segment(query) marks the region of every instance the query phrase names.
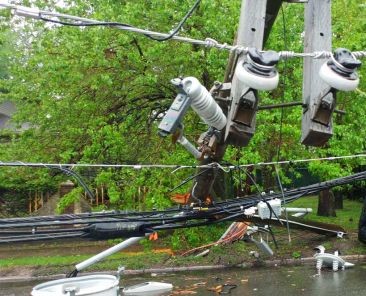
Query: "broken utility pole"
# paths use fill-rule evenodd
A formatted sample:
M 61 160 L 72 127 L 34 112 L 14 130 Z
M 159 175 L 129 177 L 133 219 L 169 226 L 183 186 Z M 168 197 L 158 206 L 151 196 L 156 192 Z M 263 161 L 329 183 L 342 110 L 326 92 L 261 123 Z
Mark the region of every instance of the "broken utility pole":
M 222 131 L 221 139 L 217 146 L 215 156 L 210 156 L 199 163 L 203 165 L 215 162 L 220 162 L 224 156 L 227 144 L 231 144 L 237 146 L 244 146 L 248 144 L 255 131 L 255 115 L 257 111 L 258 98 L 256 93 L 255 99 L 256 101 L 254 108 L 249 109 L 239 108 L 239 101 L 245 86 L 241 85 L 238 80 L 234 75 L 237 64 L 244 61 L 245 57 L 232 53 L 230 56 L 226 73 L 226 78 L 225 82 L 231 82 L 231 91 L 228 99 L 232 100 L 231 107 L 226 113 L 228 121 L 226 130 Z M 254 47 L 258 49 L 262 49 L 269 35 L 282 3 L 282 0 L 243 0 L 242 3 L 238 31 L 236 39 L 236 45 L 248 47 Z M 222 185 L 217 183 L 222 182 L 222 176 L 218 177 L 218 174 L 222 174 L 222 171 L 215 169 L 199 169 L 191 193 L 191 201 L 199 200 L 204 201 L 213 191 L 214 195 L 221 197 L 225 197 L 225 191 Z M 248 120 L 247 125 L 235 122 L 235 116 L 244 117 L 237 113 L 247 113 L 250 120 Z M 227 97 L 225 92 L 219 92 L 219 96 Z M 215 183 L 215 179 L 220 181 Z
M 332 135 L 332 114 L 335 108 L 336 104 L 335 90 L 331 89 L 319 76 L 319 70 L 324 63 L 324 59 L 314 59 L 309 57 L 304 59 L 303 84 L 303 102 L 306 107 L 303 112 L 302 121 L 302 136 L 301 143 L 310 146 L 323 146 L 329 140 Z M 331 1 L 310 0 L 305 5 L 305 41 L 304 48 L 305 52 L 311 52 L 332 51 L 331 11 Z

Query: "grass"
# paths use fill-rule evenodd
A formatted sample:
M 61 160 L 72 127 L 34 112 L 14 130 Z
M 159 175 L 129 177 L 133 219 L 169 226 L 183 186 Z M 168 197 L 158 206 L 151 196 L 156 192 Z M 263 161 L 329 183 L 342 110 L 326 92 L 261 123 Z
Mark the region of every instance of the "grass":
M 91 255 L 73 255 L 69 256 L 51 256 L 43 257 L 39 256 L 31 257 L 9 258 L 0 260 L 0 267 L 29 266 L 67 266 L 74 265 L 83 261 L 91 257 Z M 162 261 L 167 259 L 171 255 L 164 253 L 158 253 L 149 252 L 145 253 L 139 253 L 135 254 L 125 253 L 119 253 L 111 256 L 106 260 L 94 266 L 97 268 L 98 266 L 102 268 L 106 264 L 110 267 L 112 266 L 117 268 L 119 265 L 123 265 L 129 268 L 142 268 L 146 264 L 156 264 Z
M 304 197 L 287 205 L 290 207 L 295 207 L 312 208 L 313 212 L 306 215 L 304 219 L 313 221 L 333 224 L 337 224 L 343 227 L 349 231 L 356 231 L 358 228 L 358 223 L 360 215 L 362 208 L 362 203 L 357 201 L 344 200 L 344 208 L 341 210 L 336 210 L 337 217 L 327 217 L 317 216 L 318 198 L 317 196 L 313 196 L 309 197 Z
M 364 254 L 366 251 L 365 245 L 357 241 L 355 237 L 355 232 L 357 232 L 359 218 L 362 207 L 362 203 L 356 201 L 344 200 L 344 209 L 336 211 L 338 217 L 321 217 L 317 215 L 318 197 L 304 197 L 290 204 L 289 207 L 299 207 L 312 208 L 314 212 L 307 215 L 304 220 L 315 221 L 340 225 L 353 234 L 352 239 L 343 239 L 329 238 L 321 236 L 313 242 L 300 231 L 296 232 L 292 232 L 295 239 L 292 244 L 288 244 L 287 240 L 286 229 L 282 228 L 276 227 L 276 235 L 279 239 L 280 247 L 276 252 L 278 258 L 284 257 L 297 258 L 301 256 L 311 256 L 314 245 L 323 244 L 329 249 L 334 249 L 339 248 L 345 251 L 344 254 Z M 119 253 L 114 255 L 91 267 L 86 271 L 107 270 L 116 270 L 121 264 L 128 269 L 142 269 L 156 267 L 162 267 L 196 265 L 227 264 L 238 264 L 252 259 L 249 255 L 249 250 L 256 250 L 255 246 L 251 244 L 239 243 L 216 247 L 212 248 L 212 252 L 205 258 L 173 256 L 167 253 L 157 253 L 150 249 L 158 245 L 154 243 L 151 247 L 150 243 L 146 244 L 144 252 Z M 91 255 L 81 255 L 53 256 L 37 256 L 0 259 L 0 268 L 14 268 L 18 267 L 35 268 L 41 274 L 49 274 L 70 271 L 74 265 L 92 256 Z M 222 226 L 217 228 L 202 228 L 181 233 L 176 233 L 179 245 L 186 249 L 190 248 L 189 242 L 183 242 L 181 234 L 191 238 L 198 234 L 194 231 L 197 231 L 203 236 L 197 236 L 200 240 L 195 243 L 203 244 L 202 237 L 213 240 L 217 235 L 221 235 L 225 227 Z M 168 247 L 172 246 L 171 235 L 160 239 L 158 243 Z M 48 245 L 37 246 L 47 249 Z M 211 235 L 216 231 L 216 236 Z M 57 248 L 57 244 L 51 246 Z

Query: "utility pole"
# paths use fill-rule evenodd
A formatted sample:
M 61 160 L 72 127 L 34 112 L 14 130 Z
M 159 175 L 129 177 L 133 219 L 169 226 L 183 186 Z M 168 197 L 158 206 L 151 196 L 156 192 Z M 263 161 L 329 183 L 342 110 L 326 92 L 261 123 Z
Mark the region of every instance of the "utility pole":
M 228 63 L 234 65 L 230 71 L 231 73 L 228 78 L 232 80 L 230 97 L 231 105 L 227 115 L 228 123 L 225 132 L 225 143 L 240 147 L 247 146 L 255 131 L 257 104 L 258 106 L 258 96 L 255 94 L 249 94 L 254 97 L 255 102 L 249 109 L 239 102 L 243 94 L 250 89 L 242 84 L 234 73 L 236 65 L 245 62 L 245 55 L 237 56 L 233 58 L 237 61 L 234 63 Z M 265 42 L 268 38 L 269 34 L 282 3 L 281 0 L 270 1 L 266 0 L 243 0 L 242 4 L 237 37 L 237 45 L 245 47 L 253 47 L 262 50 Z
M 319 70 L 324 63 L 324 59 L 314 59 L 309 57 L 304 59 L 303 84 L 303 102 L 306 107 L 304 110 L 302 118 L 302 136 L 301 143 L 310 146 L 323 146 L 329 140 L 332 135 L 332 114 L 335 108 L 336 104 L 335 90 L 331 90 L 330 86 L 320 79 L 319 74 Z M 331 8 L 331 0 L 322 1 L 316 0 L 310 0 L 305 5 L 305 41 L 304 48 L 305 52 L 311 52 L 332 51 Z
M 219 101 L 227 120 L 226 126 L 221 130 L 216 130 L 214 136 L 208 132 L 200 138 L 199 144 L 209 142 L 216 143 L 208 147 L 214 152 L 206 154 L 200 164 L 205 165 L 216 162 L 221 163 L 228 144 L 237 147 L 246 147 L 254 134 L 256 127 L 256 114 L 258 110 L 259 99 L 258 90 L 270 91 L 278 85 L 278 73 L 275 68 L 280 58 L 277 52 L 261 52 L 267 39 L 284 0 L 242 0 L 241 10 L 238 31 L 235 38 L 236 45 L 247 49 L 239 53 L 234 51 L 230 56 L 223 84 L 217 85 L 211 90 L 212 95 Z M 304 110 L 302 118 L 302 143 L 311 146 L 323 146 L 332 135 L 332 115 L 335 110 L 336 102 L 335 97 L 337 88 L 331 85 L 328 78 L 320 77 L 319 71 L 324 63 L 324 59 L 315 59 L 311 57 L 306 57 L 304 63 L 303 101 Z M 331 0 L 286 0 L 286 2 L 305 4 L 305 53 L 330 52 L 332 48 L 331 11 Z M 223 177 L 217 175 L 222 173 L 220 169 L 215 168 L 209 169 L 199 169 L 191 193 L 191 201 L 200 200 L 204 202 L 211 192 L 220 197 L 228 197 L 224 194 Z M 360 65 L 354 62 L 350 67 L 351 72 Z M 350 88 L 346 82 L 345 90 Z M 336 66 L 343 62 L 336 62 Z M 219 178 L 219 182 L 214 181 Z
M 215 156 L 210 156 L 199 163 L 203 165 L 215 162 L 219 162 L 223 159 L 228 143 L 237 146 L 246 146 L 253 135 L 255 131 L 255 120 L 256 108 L 249 110 L 241 110 L 250 114 L 251 119 L 248 125 L 241 124 L 234 121 L 235 117 L 238 113 L 239 101 L 243 91 L 243 86 L 234 75 L 237 63 L 243 63 L 245 56 L 231 53 L 226 71 L 226 75 L 225 82 L 231 83 L 231 88 L 229 98 L 226 98 L 226 92 L 220 92 L 219 97 L 231 100 L 231 107 L 226 113 L 228 121 L 227 128 L 222 131 L 222 138 L 217 146 Z M 247 47 L 254 47 L 261 50 L 267 40 L 282 3 L 282 0 L 242 0 L 238 32 L 236 36 L 236 45 Z M 212 190 L 218 195 L 224 191 L 223 188 L 222 179 L 217 176 L 222 171 L 215 169 L 199 169 L 191 193 L 193 196 L 190 201 L 197 199 L 204 201 L 209 195 Z M 215 183 L 217 177 L 220 181 Z

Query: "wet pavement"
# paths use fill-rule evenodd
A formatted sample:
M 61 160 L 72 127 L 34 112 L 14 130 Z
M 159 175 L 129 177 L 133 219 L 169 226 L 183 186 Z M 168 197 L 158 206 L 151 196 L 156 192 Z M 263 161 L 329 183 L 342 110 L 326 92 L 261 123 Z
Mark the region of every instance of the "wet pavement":
M 171 283 L 175 286 L 171 295 L 220 295 L 218 291 L 229 292 L 230 288 L 237 286 L 231 290 L 230 295 L 262 296 L 266 295 L 275 296 L 293 295 L 316 296 L 329 296 L 344 295 L 351 296 L 366 295 L 366 265 L 359 265 L 351 269 L 336 272 L 328 271 L 322 271 L 321 275 L 316 275 L 315 266 L 280 267 L 255 269 L 234 269 L 218 271 L 193 272 L 170 274 L 163 274 L 139 276 L 130 276 L 123 278 L 121 285 L 126 286 L 147 281 L 162 281 Z M 17 296 L 30 295 L 32 288 L 39 282 L 22 283 L 10 284 L 0 283 L 0 296 Z

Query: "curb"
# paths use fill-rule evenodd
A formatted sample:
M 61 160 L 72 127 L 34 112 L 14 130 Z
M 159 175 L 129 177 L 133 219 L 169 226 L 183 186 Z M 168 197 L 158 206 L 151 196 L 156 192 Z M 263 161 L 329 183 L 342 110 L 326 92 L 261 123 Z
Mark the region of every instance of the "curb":
M 250 262 L 240 264 L 232 265 L 223 265 L 201 266 L 176 267 L 166 268 L 156 268 L 136 270 L 125 270 L 124 273 L 126 275 L 138 275 L 156 273 L 168 273 L 192 271 L 196 271 L 219 270 L 231 268 L 242 268 L 247 269 L 259 267 L 269 267 L 290 266 L 309 265 L 315 263 L 315 259 L 312 256 L 307 258 L 293 259 L 288 259 L 270 260 Z M 60 279 L 66 277 L 66 274 L 58 274 L 54 275 L 47 276 L 27 277 L 0 277 L 0 283 L 21 283 L 36 281 L 46 281 Z M 366 262 L 366 255 L 346 255 L 341 257 L 348 261 L 355 263 L 359 263 Z M 104 274 L 106 273 L 111 274 L 116 274 L 116 271 L 106 271 L 104 272 L 84 273 L 80 273 L 81 275 Z

